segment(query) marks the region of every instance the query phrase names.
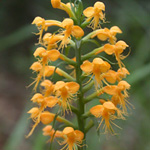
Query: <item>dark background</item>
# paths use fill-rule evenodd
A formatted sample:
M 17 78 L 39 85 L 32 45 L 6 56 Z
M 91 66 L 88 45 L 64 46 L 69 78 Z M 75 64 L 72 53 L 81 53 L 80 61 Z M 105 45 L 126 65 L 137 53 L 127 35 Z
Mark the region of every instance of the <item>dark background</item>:
M 50 144 L 46 144 L 47 138 L 42 136 L 41 126 L 39 126 L 31 138 L 25 140 L 25 136 L 28 132 L 32 122 L 26 119 L 29 117 L 26 113 L 32 106 L 29 101 L 32 95 L 32 88 L 26 88 L 32 81 L 31 77 L 33 77 L 32 72 L 29 68 L 34 61 L 35 60 L 32 55 L 35 49 L 35 44 L 37 41 L 37 37 L 32 33 L 37 31 L 36 27 L 30 24 L 36 16 L 40 16 L 46 19 L 57 19 L 62 21 L 64 17 L 68 17 L 66 13 L 60 10 L 52 8 L 49 0 L 1 0 L 0 3 L 0 149 L 5 150 L 47 150 Z M 87 138 L 88 149 L 91 150 L 142 150 L 149 150 L 150 148 L 150 85 L 150 17 L 150 0 L 103 0 L 106 6 L 106 17 L 110 24 L 106 24 L 109 27 L 116 25 L 122 29 L 123 33 L 117 37 L 123 40 L 131 47 L 131 55 L 123 61 L 131 74 L 126 80 L 131 84 L 130 97 L 130 102 L 136 107 L 129 116 L 126 121 L 118 121 L 119 126 L 124 129 L 118 131 L 119 135 L 113 136 L 100 135 L 100 139 L 96 133 L 96 129 L 94 128 L 88 133 Z M 84 8 L 92 5 L 97 1 L 83 0 Z M 68 2 L 64 0 L 63 2 Z

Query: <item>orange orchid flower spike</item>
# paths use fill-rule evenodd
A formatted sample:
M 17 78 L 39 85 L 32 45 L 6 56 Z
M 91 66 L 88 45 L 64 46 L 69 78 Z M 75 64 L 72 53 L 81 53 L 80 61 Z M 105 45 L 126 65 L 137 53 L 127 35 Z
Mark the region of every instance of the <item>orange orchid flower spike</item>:
M 83 13 L 87 18 L 86 20 L 88 23 L 91 19 L 92 20 L 89 26 L 90 27 L 94 30 L 97 28 L 101 27 L 99 22 L 101 22 L 99 21 L 105 22 L 105 14 L 102 12 L 105 11 L 105 6 L 103 2 L 96 2 L 94 5 L 94 7 L 89 7 L 84 10 Z
M 95 30 L 96 31 L 92 33 L 95 33 L 90 37 L 93 38 L 94 38 L 96 35 L 98 39 L 102 41 L 106 41 L 108 38 L 108 40 L 111 44 L 115 44 L 117 39 L 116 36 L 117 33 L 122 33 L 121 29 L 119 27 L 115 26 L 114 26 L 110 28 L 110 30 L 107 28 Z
M 104 80 L 103 75 L 101 74 L 105 74 L 110 68 L 111 67 L 109 63 L 105 61 L 104 61 L 100 58 L 95 58 L 92 63 L 89 61 L 88 60 L 84 61 L 82 65 L 80 66 L 82 70 L 83 71 L 87 74 L 90 75 L 88 74 L 92 74 L 95 78 L 96 83 L 96 87 L 100 86 L 98 85 L 102 86 L 102 80 L 106 83 Z
M 129 97 L 128 92 L 130 88 L 130 84 L 123 80 L 126 76 L 130 74 L 123 64 L 122 60 L 127 57 L 123 55 L 124 50 L 129 47 L 123 40 L 117 41 L 117 35 L 122 33 L 121 29 L 117 26 L 112 26 L 111 28 L 101 27 L 106 22 L 105 13 L 105 3 L 98 1 L 91 7 L 84 8 L 82 0 L 74 0 L 74 4 L 69 0 L 67 4 L 60 0 L 50 0 L 53 8 L 61 9 L 69 15 L 68 18 L 64 18 L 60 21 L 47 19 L 37 16 L 32 22 L 38 29 L 38 46 L 33 54 L 36 62 L 33 63 L 30 68 L 36 75 L 34 80 L 30 85 L 34 84 L 34 93 L 31 99 L 32 103 L 35 105 L 27 112 L 33 122 L 33 125 L 27 137 L 31 136 L 36 128 L 40 123 L 44 125 L 43 131 L 43 135 L 48 137 L 48 142 L 56 141 L 61 150 L 70 150 L 85 149 L 86 144 L 86 135 L 91 128 L 95 125 L 96 126 L 95 120 L 99 121 L 97 129 L 104 131 L 104 133 L 110 132 L 111 134 L 115 134 L 114 131 L 115 127 L 120 128 L 115 122 L 116 119 L 121 119 L 125 120 L 125 118 L 128 114 L 128 108 L 130 109 L 132 105 L 128 102 L 127 98 Z M 93 105 L 90 110 L 85 107 L 94 100 L 102 96 L 102 99 L 99 99 L 99 105 Z M 113 55 L 116 63 L 112 63 L 103 56 L 98 55 L 102 52 L 106 55 Z M 87 33 L 84 37 L 84 28 L 91 27 L 91 33 Z M 92 43 L 96 44 L 91 51 L 85 49 L 89 47 L 86 47 Z M 76 118 L 78 123 L 74 123 L 69 116 L 69 114 Z M 49 32 L 50 28 L 55 26 L 56 30 Z M 118 70 L 114 70 L 112 66 L 117 64 Z M 92 94 L 90 90 L 95 90 Z M 38 92 L 36 92 L 37 86 L 38 88 Z M 96 119 L 94 120 L 90 118 L 91 117 Z

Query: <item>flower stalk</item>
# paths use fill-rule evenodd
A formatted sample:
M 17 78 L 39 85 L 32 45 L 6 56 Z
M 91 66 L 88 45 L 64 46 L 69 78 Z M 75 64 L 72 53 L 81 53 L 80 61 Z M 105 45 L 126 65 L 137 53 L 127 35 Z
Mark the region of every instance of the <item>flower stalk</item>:
M 76 44 L 75 51 L 77 66 L 76 67 L 76 81 L 80 86 L 80 88 L 77 95 L 78 107 L 79 113 L 77 117 L 79 130 L 83 132 L 84 134 L 84 139 L 86 135 L 85 134 L 85 121 L 81 118 L 83 117 L 81 117 L 83 113 L 84 115 L 85 108 L 83 100 L 83 92 L 81 76 L 82 75 L 82 71 L 80 67 L 82 63 L 81 56 L 81 41 L 76 40 Z M 81 150 L 84 148 L 82 147 L 79 149 Z

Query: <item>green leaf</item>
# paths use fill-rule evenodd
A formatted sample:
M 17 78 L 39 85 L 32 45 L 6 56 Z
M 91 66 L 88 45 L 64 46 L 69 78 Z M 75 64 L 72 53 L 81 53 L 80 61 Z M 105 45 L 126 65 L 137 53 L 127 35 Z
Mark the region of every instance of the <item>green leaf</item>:
M 29 107 L 28 108 L 28 104 L 27 104 L 23 112 L 22 113 L 22 114 L 15 127 L 6 143 L 4 147 L 4 150 L 17 150 L 17 149 L 20 145 L 20 144 L 23 140 L 25 137 L 26 132 L 29 126 L 30 121 L 26 119 L 28 118 L 28 117 L 27 113 L 26 113 Z
M 132 73 L 131 74 L 127 79 L 127 80 L 131 85 L 135 84 L 140 81 L 145 79 L 146 77 L 150 75 L 150 63 L 137 70 Z
M 31 25 L 26 25 L 22 27 L 21 28 L 15 31 L 9 35 L 1 39 L 0 40 L 0 51 L 2 51 L 13 46 L 18 44 L 25 40 L 30 38 L 31 37 L 35 35 L 31 33 L 38 31 L 37 30 L 36 27 Z
M 47 140 L 47 137 L 42 135 L 42 130 L 40 129 L 38 133 L 35 137 L 34 142 L 32 149 L 33 150 L 41 150 L 45 149 Z

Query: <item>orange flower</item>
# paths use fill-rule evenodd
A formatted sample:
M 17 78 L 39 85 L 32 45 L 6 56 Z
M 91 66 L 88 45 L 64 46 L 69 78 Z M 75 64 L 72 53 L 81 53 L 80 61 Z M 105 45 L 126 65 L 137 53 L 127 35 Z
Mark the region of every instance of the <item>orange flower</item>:
M 51 123 L 52 122 L 53 122 L 55 116 L 56 115 L 47 111 L 45 111 L 41 113 L 40 117 L 40 121 L 44 124 L 46 125 Z
M 121 81 L 117 84 L 119 85 L 112 85 L 106 86 L 103 88 L 103 92 L 107 93 L 108 94 L 114 96 L 112 97 L 112 101 L 117 107 L 118 103 L 122 108 L 123 110 L 123 113 L 127 113 L 127 107 L 126 109 L 127 105 L 129 108 L 129 105 L 131 105 L 126 99 L 128 96 L 127 89 L 130 89 L 130 84 L 129 84 L 125 81 Z
M 40 32 L 36 34 L 39 35 L 39 42 L 41 45 L 42 41 L 42 35 L 44 30 L 47 31 L 48 27 L 52 26 L 56 26 L 54 25 L 58 26 L 62 23 L 61 22 L 54 20 L 45 20 L 45 19 L 38 16 L 36 17 L 35 18 L 32 23 L 33 25 L 34 23 L 37 27 L 39 31 Z
M 128 70 L 127 69 L 123 67 L 122 69 L 119 68 L 117 72 L 113 71 L 114 70 L 109 70 L 107 73 L 103 74 L 103 78 L 105 78 L 107 82 L 108 81 L 109 83 L 113 83 L 112 84 L 116 82 L 116 81 L 120 81 L 124 78 L 127 77 L 125 76 L 130 74 Z
M 46 66 L 45 68 L 44 75 L 45 77 L 49 77 L 54 74 L 54 72 L 61 76 L 62 76 L 62 73 L 61 73 L 59 68 L 57 68 L 54 66 Z
M 108 102 L 104 102 L 103 105 L 97 105 L 91 108 L 90 110 L 91 114 L 95 116 L 97 118 L 101 118 L 101 121 L 98 127 L 99 128 L 104 121 L 103 129 L 104 127 L 105 129 L 105 133 L 109 130 L 110 132 L 114 132 L 112 127 L 111 124 L 112 124 L 118 127 L 115 123 L 112 122 L 112 120 L 114 120 L 118 118 L 120 119 L 124 119 L 124 118 L 121 113 L 121 111 L 110 101 L 106 101 Z M 115 112 L 117 112 L 117 116 L 116 117 Z
M 73 14 L 69 3 L 65 4 L 60 1 L 62 0 L 51 0 L 52 7 L 55 8 L 56 8 L 66 11 L 67 14 L 71 17 L 73 17 Z
M 115 44 L 116 40 L 117 40 L 115 36 L 116 36 L 117 33 L 122 33 L 122 32 L 119 27 L 115 26 L 114 26 L 110 28 L 110 31 L 108 28 L 100 29 L 96 30 L 92 36 L 90 37 L 93 38 L 96 36 L 99 38 L 97 39 L 100 39 L 102 41 L 106 41 L 108 39 L 111 44 Z
M 47 65 L 49 61 L 55 61 L 59 58 L 60 54 L 60 52 L 54 49 L 49 51 L 45 50 L 46 49 L 42 47 L 38 47 L 40 48 L 37 48 L 33 55 L 36 57 L 39 56 L 37 57 L 41 57 L 41 61 L 40 59 L 39 62 L 36 62 L 31 65 L 30 69 L 31 69 L 37 72 L 38 74 L 34 82 L 33 82 L 28 86 L 30 86 L 35 83 L 36 83 L 34 88 L 35 92 L 38 85 L 39 81 L 40 83 L 41 78 L 49 75 L 49 76 L 53 74 L 48 73 L 50 74 L 46 74 L 48 68 L 44 66 Z
M 45 79 L 45 77 L 49 77 L 50 76 L 54 73 L 55 67 L 53 66 L 48 66 L 44 67 L 44 70 L 42 64 L 39 62 L 35 62 L 31 65 L 30 69 L 32 69 L 32 70 L 37 72 L 37 76 L 33 82 L 27 87 L 29 87 L 35 83 L 36 83 L 34 87 L 35 92 L 36 90 L 36 89 L 39 83 L 43 76 Z M 56 69 L 56 74 L 57 72 L 60 76 L 62 74 L 59 73 L 59 69 Z
M 38 117 L 39 113 L 40 112 L 38 107 L 34 107 L 27 112 L 31 114 L 30 118 L 34 119 L 33 120 L 34 122 L 37 117 Z
M 50 96 L 52 93 L 53 95 L 54 85 L 50 80 L 45 80 L 40 83 L 42 84 L 40 84 L 43 90 L 41 91 L 43 92 L 45 97 Z
M 28 111 L 29 114 L 30 112 L 31 116 L 32 119 L 35 123 L 32 128 L 28 135 L 27 136 L 27 137 L 31 136 L 33 132 L 36 127 L 40 122 L 40 121 L 44 124 L 48 124 L 52 122 L 54 118 L 55 115 L 47 111 L 45 111 L 43 110 L 47 107 L 51 108 L 55 106 L 58 102 L 58 99 L 57 98 L 53 96 L 45 97 L 41 94 L 40 93 L 36 93 L 31 99 L 31 101 L 33 101 L 35 103 L 39 104 L 40 107 L 38 108 L 39 107 L 35 107 Z
M 39 62 L 35 62 L 31 65 L 30 69 L 31 69 L 36 72 L 37 72 L 37 76 L 33 82 L 27 87 L 29 87 L 35 83 L 36 83 L 34 87 L 34 91 L 36 91 L 36 89 L 38 85 L 38 84 L 40 81 L 43 75 L 43 67 L 41 63 Z
M 71 127 L 66 127 L 65 129 L 64 127 L 63 133 L 65 137 L 64 141 L 61 143 L 60 144 L 60 145 L 64 145 L 65 143 L 65 145 L 61 150 L 67 149 L 65 150 L 76 150 L 78 145 L 80 148 L 84 137 L 84 133 L 78 130 L 75 130 Z
M 51 112 L 45 111 L 43 113 L 43 109 L 40 107 L 41 108 L 35 107 L 32 108 L 32 109 L 27 112 L 32 115 L 31 116 L 31 117 L 34 122 L 35 122 L 34 125 L 33 125 L 31 130 L 27 136 L 27 138 L 32 135 L 32 134 L 37 126 L 40 122 L 40 121 L 44 124 L 48 124 L 52 122 L 54 120 L 55 114 L 49 113 Z
M 121 59 L 125 59 L 123 58 L 127 57 L 120 54 L 127 48 L 125 47 L 129 47 L 125 42 L 120 40 L 121 41 L 118 41 L 115 45 L 105 44 L 103 50 L 103 52 L 104 50 L 106 54 L 107 53 L 109 55 L 115 54 L 116 59 L 118 62 L 120 68 L 123 68 L 121 67 L 125 65 L 121 62 Z
M 84 35 L 84 31 L 79 26 L 75 25 L 74 24 L 73 20 L 69 18 L 66 18 L 66 20 L 65 18 L 61 24 L 61 27 L 65 29 L 65 30 L 60 32 L 59 35 L 64 35 L 64 38 L 63 38 L 61 43 L 59 47 L 60 50 L 60 48 L 64 49 L 62 48 L 67 47 L 67 45 L 70 41 L 71 39 L 71 35 L 74 37 L 79 38 L 83 36 Z
M 120 69 L 118 69 L 117 74 L 117 80 L 120 81 L 124 78 L 126 78 L 126 75 L 130 75 L 129 71 L 124 67 Z
M 38 56 L 42 58 L 40 61 L 41 61 L 43 65 L 44 67 L 47 63 L 48 65 L 48 61 L 55 61 L 59 58 L 60 54 L 60 52 L 59 51 L 55 49 L 48 51 L 44 48 L 42 47 L 38 47 L 35 51 L 33 55 L 35 56 L 33 57 L 37 57 Z
M 100 86 L 98 85 L 102 86 L 102 80 L 105 82 L 103 79 L 103 75 L 101 74 L 105 74 L 110 68 L 111 67 L 109 63 L 105 61 L 104 61 L 100 58 L 95 58 L 92 63 L 87 60 L 83 62 L 84 63 L 80 66 L 83 71 L 87 74 L 93 74 L 95 77 L 96 83 L 96 87 Z
M 35 62 L 31 65 L 30 69 L 32 69 L 34 71 L 39 72 L 42 68 L 42 66 L 40 62 Z
M 56 26 L 64 28 L 66 30 L 60 31 L 60 33 L 58 35 L 59 39 L 57 38 L 58 40 L 62 40 L 61 45 L 60 43 L 59 49 L 66 47 L 69 42 L 70 42 L 71 36 L 71 35 L 77 38 L 79 38 L 83 36 L 84 35 L 84 31 L 79 26 L 75 25 L 74 24 L 73 20 L 69 18 L 64 19 L 62 22 L 62 23 L 58 21 L 54 20 L 45 20 L 42 18 L 38 17 L 37 19 L 36 17 L 32 24 L 36 24 L 37 25 L 40 32 L 39 33 L 40 37 L 39 38 L 39 43 L 42 43 L 42 37 L 43 31 L 45 28 L 45 32 L 48 28 L 48 27 L 52 26 Z M 63 39 L 62 37 L 63 35 Z
M 54 89 L 55 95 L 59 98 L 62 108 L 64 112 L 65 115 L 65 110 L 67 110 L 67 106 L 71 111 L 70 106 L 69 104 L 71 100 L 74 96 L 74 94 L 76 94 L 79 89 L 79 84 L 75 82 L 66 82 L 66 83 L 62 81 L 57 81 L 59 82 L 56 82 Z
M 116 72 L 112 70 L 108 70 L 108 73 L 107 71 L 104 75 L 103 73 L 103 78 L 107 79 L 105 80 L 108 81 L 109 83 L 113 83 L 112 84 L 116 82 L 117 78 L 117 72 Z
M 43 44 L 47 49 L 48 50 L 54 49 L 58 47 L 57 44 L 58 42 L 62 40 L 64 36 L 60 35 L 57 35 L 53 34 L 53 35 L 50 33 L 46 33 L 43 37 Z
M 54 138 L 64 138 L 64 136 L 63 132 L 58 130 L 56 131 L 53 129 L 51 125 L 47 125 L 44 129 L 43 127 L 43 135 L 46 136 L 50 136 L 50 138 L 51 136 L 50 141 Z
M 87 20 L 85 21 L 89 22 L 92 18 L 92 20 L 89 26 L 94 30 L 99 27 L 100 27 L 100 25 L 99 21 L 101 21 L 105 22 L 105 14 L 102 12 L 105 11 L 105 6 L 103 2 L 96 2 L 94 5 L 94 7 L 89 7 L 84 10 L 83 13 L 87 18 Z
M 57 8 L 60 7 L 61 3 L 61 0 L 51 0 L 51 5 L 52 3 L 53 8 Z
M 53 96 L 45 97 L 41 94 L 40 93 L 36 93 L 31 99 L 31 101 L 35 102 L 33 103 L 38 103 L 40 105 L 41 109 L 42 110 L 47 107 L 53 108 L 51 107 L 53 107 L 58 103 L 58 99 L 57 98 Z

